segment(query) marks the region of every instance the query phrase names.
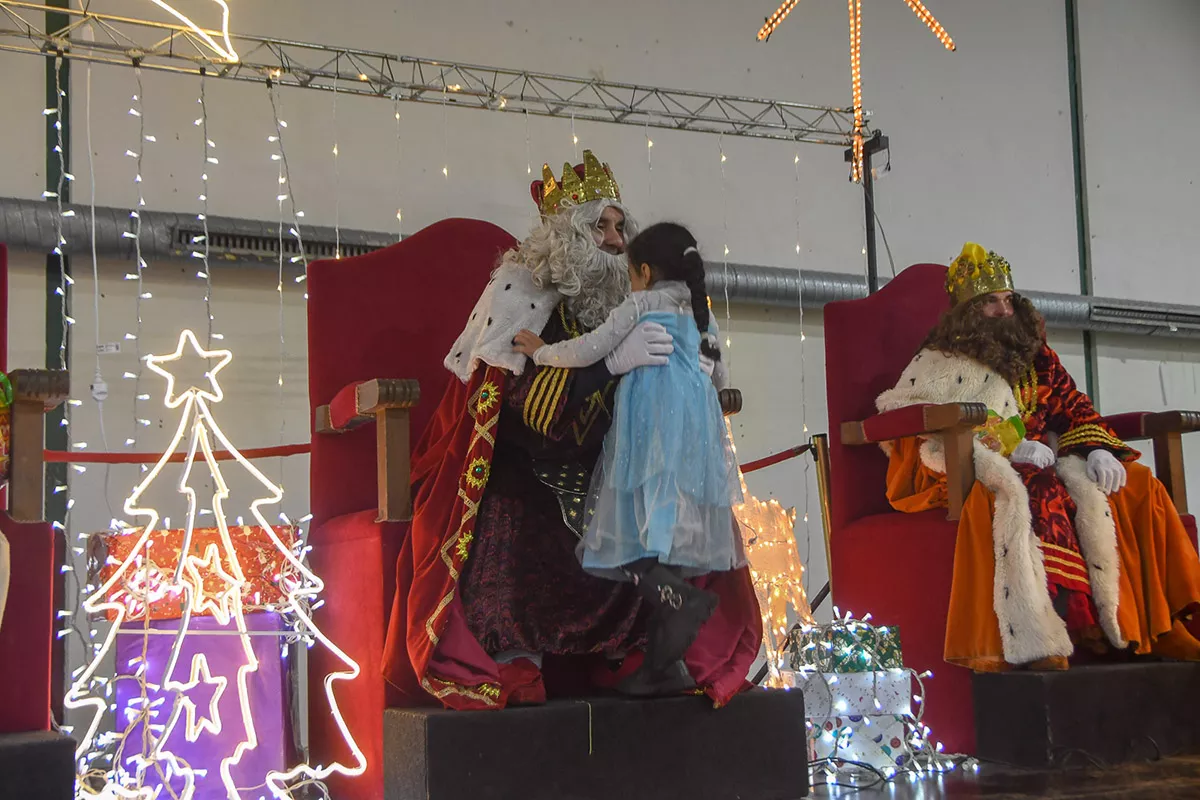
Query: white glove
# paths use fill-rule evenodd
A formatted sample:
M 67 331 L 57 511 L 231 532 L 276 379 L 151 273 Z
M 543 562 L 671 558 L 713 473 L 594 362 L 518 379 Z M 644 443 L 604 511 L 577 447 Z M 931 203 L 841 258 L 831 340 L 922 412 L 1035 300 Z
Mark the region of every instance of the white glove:
M 1015 449 L 1010 457 L 1011 462 L 1015 464 L 1027 464 L 1032 465 L 1040 469 L 1048 467 L 1055 463 L 1056 457 L 1053 450 L 1043 443 L 1028 439 L 1021 442 Z
M 712 377 L 716 362 L 712 359 L 702 353 L 699 356 L 699 362 L 701 370 L 709 377 L 712 378 Z
M 646 366 L 664 365 L 668 363 L 668 357 L 674 352 L 674 343 L 672 337 L 661 324 L 650 322 L 644 322 L 635 327 L 605 359 L 605 363 L 610 373 L 616 376 L 625 374 L 637 367 Z
M 1112 494 L 1125 486 L 1127 479 L 1126 467 L 1109 451 L 1101 449 L 1091 451 L 1087 458 L 1087 474 L 1099 487 L 1106 494 Z

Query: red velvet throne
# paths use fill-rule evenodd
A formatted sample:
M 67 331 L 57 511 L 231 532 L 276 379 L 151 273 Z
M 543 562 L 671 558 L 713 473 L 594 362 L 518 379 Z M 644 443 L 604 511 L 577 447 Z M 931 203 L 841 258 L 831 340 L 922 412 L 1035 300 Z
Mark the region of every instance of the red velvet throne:
M 923 719 L 949 752 L 975 752 L 974 709 L 970 671 L 942 661 L 959 510 L 974 480 L 970 429 L 984 419 L 982 404 L 913 407 L 877 416 L 874 399 L 892 386 L 949 303 L 944 287 L 946 266 L 920 263 L 905 270 L 877 293 L 865 299 L 828 304 L 824 310 L 828 407 L 831 442 L 830 530 L 831 585 L 837 605 L 860 616 L 870 611 L 877 623 L 899 627 L 906 664 L 919 671 L 932 670 L 935 678 L 926 683 L 928 708 Z M 877 443 L 937 431 L 946 439 L 950 510 L 905 514 L 892 510 L 884 494 L 887 460 Z M 1200 415 L 1193 412 L 1134 413 L 1107 418 L 1123 440 L 1153 439 L 1158 478 L 1166 485 L 1195 542 L 1196 521 L 1187 512 L 1180 434 L 1200 428 Z
M 0 734 L 50 730 L 52 682 L 51 660 L 54 638 L 55 610 L 53 603 L 55 571 L 55 537 L 52 527 L 42 520 L 44 496 L 44 413 L 66 399 L 70 385 L 66 371 L 19 370 L 9 373 L 14 395 L 11 410 L 10 475 L 7 488 L 0 491 L 0 526 L 10 545 L 11 572 L 8 600 L 0 632 Z M 7 371 L 8 295 L 7 247 L 0 243 L 0 371 Z
M 312 565 L 325 584 L 325 604 L 316 615 L 317 624 L 363 669 L 357 680 L 336 685 L 337 697 L 347 723 L 367 758 L 367 774 L 352 781 L 330 783 L 338 798 L 377 798 L 382 796 L 383 716 L 390 690 L 380 671 L 386 628 L 395 588 L 396 559 L 410 519 L 408 458 L 452 377 L 442 363 L 503 252 L 517 244 L 511 235 L 490 223 L 464 219 L 443 220 L 386 249 L 353 258 L 313 262 L 308 269 L 309 392 L 314 416 L 311 461 Z M 351 762 L 328 711 L 322 676 L 342 665 L 320 647 L 310 651 L 310 699 L 311 763 Z

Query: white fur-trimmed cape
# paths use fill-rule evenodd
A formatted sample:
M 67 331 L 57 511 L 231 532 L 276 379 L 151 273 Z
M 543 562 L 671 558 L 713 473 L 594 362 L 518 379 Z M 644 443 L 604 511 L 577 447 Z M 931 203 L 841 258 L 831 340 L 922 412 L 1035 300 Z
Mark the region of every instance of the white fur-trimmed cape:
M 1006 458 L 975 441 L 974 462 L 977 480 L 994 493 L 993 542 L 995 559 L 994 608 L 999 621 L 1004 659 L 1015 665 L 1053 656 L 1068 656 L 1074 651 L 1064 622 L 1054 610 L 1048 590 L 1043 556 L 1033 527 L 1028 493 L 1018 473 Z M 1117 619 L 1119 592 L 1119 563 L 1115 527 L 1107 497 L 1087 475 L 1085 461 L 1077 456 L 1065 456 L 1058 459 L 1055 469 L 1077 507 L 1076 530 L 1103 632 L 1116 648 L 1126 647 Z M 880 413 L 915 404 L 932 403 L 981 402 L 1005 419 L 1018 411 L 1012 388 L 995 372 L 970 358 L 926 349 L 917 354 L 903 372 L 896 386 L 877 397 L 876 406 Z M 920 461 L 935 472 L 945 473 L 944 451 L 940 437 L 931 436 L 920 445 Z
M 564 295 L 552 288 L 539 288 L 534 285 L 531 272 L 518 264 L 501 264 L 477 302 L 465 327 L 444 360 L 444 365 L 464 383 L 469 382 L 470 377 L 481 362 L 518 374 L 522 373 L 528 358 L 513 349 L 513 337 L 523 328 L 540 334 Z

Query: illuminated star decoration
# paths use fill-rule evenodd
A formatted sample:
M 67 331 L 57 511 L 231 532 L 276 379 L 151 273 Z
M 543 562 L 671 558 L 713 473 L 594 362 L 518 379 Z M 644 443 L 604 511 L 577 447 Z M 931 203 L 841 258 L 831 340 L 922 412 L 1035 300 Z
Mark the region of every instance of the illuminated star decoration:
M 853 98 L 854 128 L 852 180 L 856 182 L 863 177 L 863 146 L 865 125 L 862 101 L 861 59 L 862 11 L 861 0 L 847 0 L 849 19 L 849 41 Z M 955 51 L 956 47 L 950 36 L 921 0 L 904 0 L 909 7 L 949 51 Z M 784 0 L 777 10 L 765 20 L 757 35 L 758 41 L 767 41 L 776 29 L 798 4 L 798 0 Z
M 202 558 L 188 556 L 184 558 L 185 581 L 192 587 L 191 604 L 193 613 L 204 614 L 206 609 L 210 611 L 213 617 L 223 626 L 228 624 L 232 613 L 231 605 L 240 601 L 242 588 L 245 582 L 226 572 L 222 566 L 221 557 L 217 544 L 213 543 L 208 545 Z M 216 576 L 225 585 L 220 591 L 211 594 L 206 590 L 201 567 Z
M 233 359 L 231 352 L 202 350 L 193 332 L 184 330 L 172 355 L 147 357 L 147 366 L 168 380 L 164 403 L 171 408 L 181 407 L 179 424 L 167 448 L 124 503 L 125 514 L 146 519 L 135 544 L 110 577 L 81 604 L 85 614 L 108 614 L 113 622 L 102 644 L 97 644 L 91 662 L 82 667 L 63 700 L 66 709 L 89 709 L 94 713 L 76 747 L 76 758 L 81 769 L 96 772 L 88 763 L 99 753 L 93 746 L 114 735 L 96 736 L 109 702 L 90 688 L 132 609 L 126 602 L 117 602 L 112 593 L 127 577 L 145 569 L 137 564 L 157 529 L 160 515 L 154 507 L 141 505 L 143 495 L 165 467 L 190 430 L 191 435 L 179 491 L 189 498 L 185 536 L 173 582 L 189 594 L 162 687 L 182 695 L 173 706 L 166 726 L 144 726 L 143 752 L 124 758 L 137 769 L 132 776 L 115 763 L 100 771 L 113 800 L 156 800 L 164 789 L 175 799 L 192 800 L 199 777 L 214 785 L 220 780 L 230 800 L 251 800 L 237 785 L 233 772 L 246 752 L 256 749 L 258 738 L 248 698 L 250 680 L 260 664 L 250 645 L 240 590 L 245 579 L 230 538 L 223 503 L 230 496 L 209 435 L 262 487 L 264 494 L 251 502 L 249 511 L 275 547 L 302 578 L 286 586 L 288 615 L 296 619 L 295 630 L 311 644 L 326 646 L 343 665 L 325 676 L 323 681 L 328 709 L 343 738 L 351 759 L 318 766 L 302 763 L 285 772 L 270 770 L 261 784 L 273 797 L 290 797 L 288 785 L 321 781 L 335 773 L 350 777 L 363 774 L 367 761 L 349 728 L 336 697 L 335 683 L 357 679 L 362 668 L 313 623 L 309 602 L 323 591 L 324 584 L 279 537 L 263 514 L 262 506 L 279 504 L 284 493 L 243 456 L 221 430 L 208 404 L 224 398 L 216 374 Z M 218 622 L 233 622 L 245 659 L 234 678 L 200 674 L 208 670 L 193 659 L 188 683 L 174 678 L 175 663 L 193 611 L 211 607 Z M 166 746 L 181 715 L 187 719 L 185 730 L 189 740 L 206 732 L 216 734 L 231 721 L 244 734 L 232 753 L 220 760 L 219 775 L 198 773 Z M 195 491 L 189 486 L 188 475 L 198 453 L 212 475 L 212 506 L 222 544 L 207 546 L 202 557 L 190 553 L 196 506 Z M 236 694 L 240 713 L 225 721 L 214 713 L 216 698 L 209 701 L 210 714 L 196 722 L 194 703 L 183 693 L 204 683 L 211 687 L 224 680 L 218 695 L 227 688 Z M 191 386 L 177 396 L 175 376 L 163 365 L 180 360 L 187 344 L 196 355 L 212 364 L 205 374 L 207 388 Z M 201 568 L 223 581 L 222 591 L 213 597 L 205 590 Z M 148 721 L 152 712 L 146 707 L 130 721 L 129 731 L 140 720 Z M 150 614 L 150 597 L 143 597 L 139 607 L 144 615 Z M 147 774 L 159 777 L 156 788 L 142 785 Z M 171 775 L 183 782 L 177 792 L 170 787 Z M 144 688 L 159 691 L 147 682 Z
M 232 359 L 232 353 L 227 350 L 208 351 L 201 348 L 193 332 L 186 329 L 179 338 L 176 350 L 171 354 L 164 356 L 145 356 L 146 367 L 167 379 L 167 385 L 164 403 L 167 407 L 173 409 L 181 405 L 194 393 L 196 397 L 215 403 L 222 402 L 223 392 L 215 377 Z M 187 391 L 177 395 L 175 391 L 176 378 L 175 374 L 159 365 L 178 361 L 182 358 L 185 343 L 189 344 L 196 355 L 204 359 L 220 359 L 205 374 L 211 387 L 211 392 L 197 387 L 190 387 Z
M 230 40 L 229 27 L 229 8 L 225 0 L 212 0 L 222 8 L 222 27 L 220 34 L 224 42 L 224 47 L 217 43 L 208 32 L 200 28 L 190 19 L 164 0 L 150 0 L 156 5 L 162 8 L 184 24 L 226 62 L 237 63 L 240 59 Z
M 206 658 L 201 654 L 195 654 L 191 664 L 191 671 L 188 684 L 167 685 L 167 689 L 177 689 L 187 692 L 202 684 L 214 687 L 207 714 L 199 715 L 195 704 L 187 694 L 182 696 L 186 717 L 186 734 L 189 741 L 195 742 L 204 730 L 216 734 L 220 732 L 221 726 L 218 703 L 228 684 L 227 678 L 220 676 L 215 677 L 211 674 Z

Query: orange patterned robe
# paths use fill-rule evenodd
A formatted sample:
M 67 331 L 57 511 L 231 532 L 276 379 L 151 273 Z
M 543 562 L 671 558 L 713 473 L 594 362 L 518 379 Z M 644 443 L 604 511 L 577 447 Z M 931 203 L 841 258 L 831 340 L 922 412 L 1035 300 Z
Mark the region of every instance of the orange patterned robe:
M 1134 652 L 1200 660 L 1200 643 L 1185 630 L 1180 620 L 1200 608 L 1200 561 L 1162 484 L 1137 459 L 1140 454 L 1119 440 L 1075 384 L 1052 349 L 1046 346 L 1036 357 L 1027 374 L 1014 388 L 1015 404 L 1027 428 L 1027 437 L 1056 448 L 1061 465 L 1040 470 L 1029 465 L 1013 465 L 1028 493 L 1032 521 L 1044 567 L 1048 593 L 1074 644 L 1086 643 L 1091 649 L 1102 650 L 1124 645 Z M 982 482 L 976 484 L 965 503 L 959 526 L 945 652 L 947 661 L 980 670 L 1008 669 L 993 595 L 997 554 L 992 533 L 997 499 Z M 1129 479 L 1124 489 L 1106 499 L 1115 530 L 1118 569 L 1116 615 L 1121 640 L 1103 636 L 1086 553 L 1080 544 L 1079 509 L 1061 475 L 1064 456 L 1085 456 L 1094 449 L 1105 448 L 1125 463 Z M 947 506 L 945 474 L 922 459 L 920 440 L 907 438 L 891 446 L 888 479 L 888 499 L 896 510 L 914 512 Z M 1066 666 L 1064 653 L 1045 652 L 1038 660 L 1049 666 Z

